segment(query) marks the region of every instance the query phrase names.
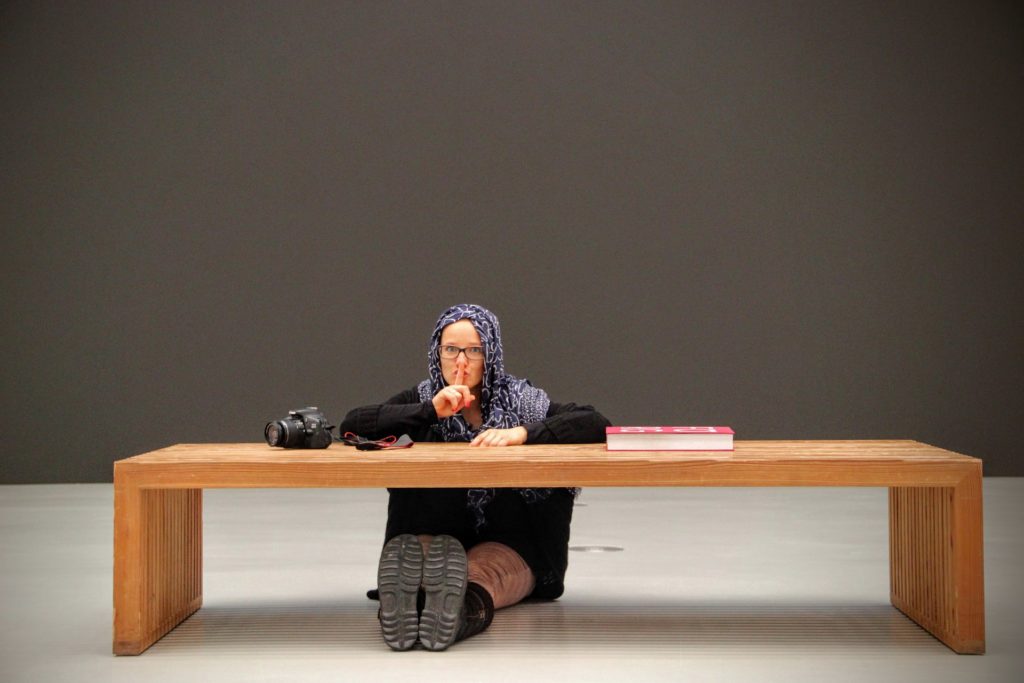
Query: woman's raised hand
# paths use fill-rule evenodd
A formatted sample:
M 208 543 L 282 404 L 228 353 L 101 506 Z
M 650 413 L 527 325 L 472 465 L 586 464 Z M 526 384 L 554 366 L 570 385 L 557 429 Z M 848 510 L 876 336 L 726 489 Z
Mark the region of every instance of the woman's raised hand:
M 433 397 L 432 402 L 438 417 L 442 419 L 450 417 L 471 404 L 474 399 L 469 387 L 464 384 L 465 378 L 465 370 L 460 367 L 456 369 L 455 382 L 443 388 Z

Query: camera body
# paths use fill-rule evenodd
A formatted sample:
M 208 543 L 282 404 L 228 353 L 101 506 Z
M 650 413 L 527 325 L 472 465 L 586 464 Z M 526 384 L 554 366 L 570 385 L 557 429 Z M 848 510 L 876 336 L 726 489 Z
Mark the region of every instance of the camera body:
M 317 407 L 308 407 L 303 409 L 290 411 L 287 418 L 267 423 L 265 430 L 265 439 L 270 446 L 277 446 L 285 448 L 327 448 L 333 442 L 333 436 L 330 431 L 335 427 L 329 424 L 325 416 Z

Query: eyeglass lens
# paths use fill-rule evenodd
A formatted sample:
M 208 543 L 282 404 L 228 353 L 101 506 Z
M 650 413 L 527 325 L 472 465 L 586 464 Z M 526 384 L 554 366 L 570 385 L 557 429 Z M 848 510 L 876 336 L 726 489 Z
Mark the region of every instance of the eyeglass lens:
M 465 352 L 467 359 L 474 360 L 479 360 L 484 358 L 484 351 L 483 347 L 476 346 L 474 347 L 462 348 L 451 345 L 446 345 L 441 347 L 440 352 L 442 358 L 451 359 L 457 358 L 460 352 Z

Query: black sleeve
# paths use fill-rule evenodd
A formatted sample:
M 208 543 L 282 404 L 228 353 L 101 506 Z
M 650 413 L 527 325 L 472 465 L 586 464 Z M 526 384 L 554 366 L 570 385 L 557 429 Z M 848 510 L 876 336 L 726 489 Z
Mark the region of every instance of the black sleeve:
M 551 403 L 545 420 L 524 425 L 527 431 L 526 444 L 580 443 L 596 443 L 605 441 L 605 427 L 612 425 L 608 420 L 591 406 L 580 406 L 574 403 L 557 404 Z
M 429 440 L 430 427 L 438 421 L 436 412 L 431 401 L 419 401 L 418 391 L 414 388 L 395 395 L 382 404 L 374 404 L 356 408 L 348 412 L 338 429 L 339 436 L 349 432 L 371 439 L 378 439 L 393 435 L 397 437 L 407 433 L 415 442 Z

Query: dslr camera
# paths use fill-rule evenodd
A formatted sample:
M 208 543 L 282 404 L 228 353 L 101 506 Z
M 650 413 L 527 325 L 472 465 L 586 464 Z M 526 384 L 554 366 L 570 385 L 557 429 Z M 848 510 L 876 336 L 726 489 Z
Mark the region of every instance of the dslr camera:
M 303 409 L 290 411 L 287 418 L 267 423 L 265 429 L 265 439 L 270 446 L 278 446 L 286 448 L 327 448 L 333 441 L 332 429 L 323 413 L 316 407 L 308 407 Z

